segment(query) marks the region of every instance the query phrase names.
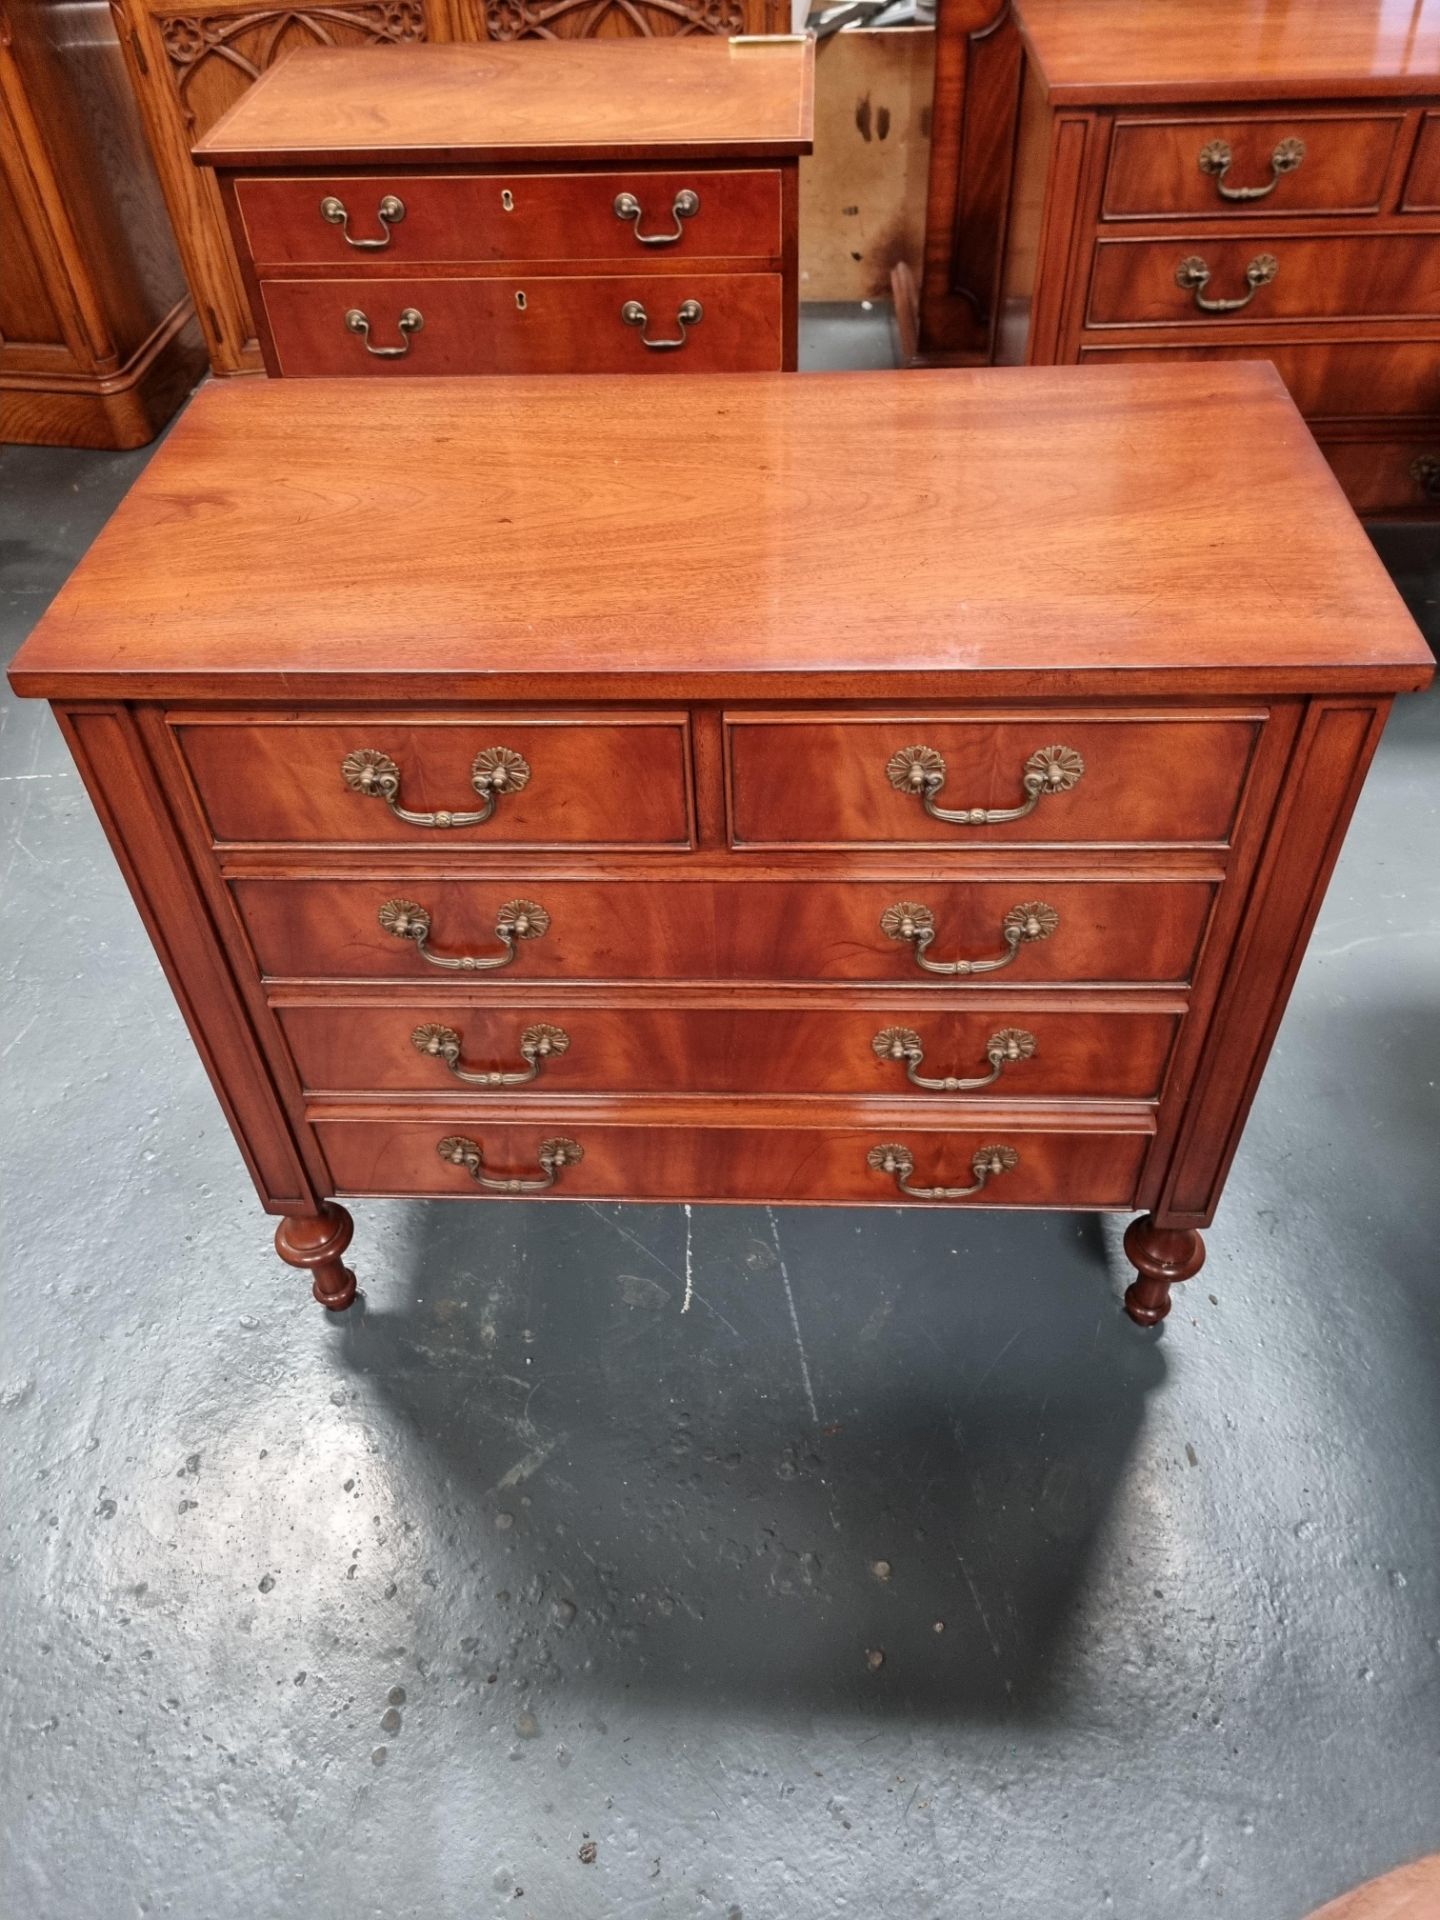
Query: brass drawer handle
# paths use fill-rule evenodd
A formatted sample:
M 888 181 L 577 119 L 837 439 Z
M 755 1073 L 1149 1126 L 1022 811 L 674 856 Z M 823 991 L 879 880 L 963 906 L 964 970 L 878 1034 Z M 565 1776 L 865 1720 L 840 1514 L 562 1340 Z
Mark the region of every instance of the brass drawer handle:
M 1305 145 L 1299 138 L 1288 137 L 1278 143 L 1270 156 L 1271 179 L 1263 185 L 1252 187 L 1234 187 L 1227 184 L 1226 176 L 1233 162 L 1233 154 L 1229 143 L 1219 139 L 1210 141 L 1201 150 L 1198 157 L 1198 166 L 1203 173 L 1214 178 L 1219 196 L 1228 202 L 1248 202 L 1265 198 L 1273 192 L 1283 176 L 1298 169 L 1305 155 Z
M 465 1136 L 448 1136 L 437 1143 L 437 1154 L 443 1161 L 464 1168 L 478 1185 L 488 1190 L 512 1194 L 540 1192 L 555 1186 L 560 1173 L 565 1167 L 577 1164 L 583 1159 L 583 1149 L 575 1140 L 562 1137 L 546 1139 L 540 1145 L 537 1156 L 541 1172 L 539 1178 L 494 1178 L 483 1173 L 483 1151 L 480 1143 Z
M 393 226 L 404 220 L 406 211 L 404 203 L 397 195 L 387 194 L 378 203 L 377 216 L 383 231 L 382 236 L 377 238 L 356 238 L 349 232 L 347 210 L 343 202 L 334 195 L 325 195 L 320 204 L 320 215 L 327 223 L 340 226 L 347 245 L 359 250 L 383 250 L 391 244 Z
M 908 1147 L 898 1143 L 886 1143 L 870 1148 L 866 1164 L 872 1169 L 893 1177 L 900 1192 L 914 1199 L 947 1201 L 967 1198 L 983 1190 L 989 1180 L 1013 1169 L 1019 1162 L 1018 1151 L 1007 1145 L 984 1146 L 976 1150 L 970 1162 L 975 1184 L 964 1188 L 916 1187 L 909 1184 L 914 1168 L 914 1158 Z
M 1034 810 L 1043 796 L 1066 793 L 1078 783 L 1085 771 L 1084 759 L 1074 750 L 1058 744 L 1037 750 L 1026 760 L 1022 774 L 1023 801 L 1015 807 L 943 809 L 934 803 L 946 780 L 946 762 L 939 752 L 921 744 L 896 751 L 884 769 L 891 785 L 898 790 L 919 796 L 925 813 L 948 824 L 991 825 L 1021 819 Z
M 1412 461 L 1410 471 L 1417 484 L 1424 499 L 1431 502 L 1440 502 L 1440 456 L 1420 455 Z
M 1023 1029 L 1001 1029 L 991 1035 L 985 1052 L 991 1068 L 987 1075 L 972 1078 L 924 1077 L 917 1071 L 925 1056 L 919 1033 L 902 1027 L 888 1027 L 875 1035 L 871 1045 L 878 1059 L 905 1062 L 907 1080 L 923 1089 L 947 1093 L 968 1092 L 988 1087 L 998 1080 L 1007 1064 L 1031 1058 L 1035 1054 L 1036 1043 L 1033 1034 Z
M 678 242 L 683 236 L 683 222 L 698 213 L 700 204 L 698 192 L 685 188 L 676 193 L 670 210 L 675 223 L 673 231 L 650 234 L 640 233 L 639 225 L 642 215 L 641 203 L 633 193 L 623 192 L 617 195 L 613 203 L 614 215 L 622 221 L 634 223 L 634 237 L 640 244 L 648 246 L 667 246 Z
M 988 973 L 1010 966 L 1023 944 L 1049 938 L 1059 926 L 1059 914 L 1042 901 L 1012 906 L 1001 924 L 1006 951 L 998 957 L 976 960 L 935 961 L 927 956 L 936 934 L 932 909 L 922 903 L 898 902 L 887 909 L 880 919 L 881 931 L 890 939 L 911 944 L 917 964 L 929 972 L 952 976 L 965 976 Z
M 367 351 L 371 356 L 390 359 L 406 357 L 410 352 L 412 343 L 411 336 L 423 327 L 423 316 L 417 308 L 407 307 L 399 315 L 397 324 L 402 337 L 402 345 L 381 347 L 375 346 L 369 338 L 370 321 L 365 313 L 357 308 L 348 309 L 344 316 L 344 324 L 347 330 L 360 336 Z
M 570 1046 L 569 1034 L 557 1026 L 542 1023 L 526 1027 L 519 1037 L 519 1053 L 526 1064 L 523 1069 L 511 1071 L 472 1071 L 461 1067 L 461 1038 L 454 1028 L 437 1024 L 423 1024 L 415 1028 L 411 1036 L 412 1044 L 421 1055 L 438 1059 L 458 1081 L 489 1088 L 505 1088 L 529 1083 L 539 1078 L 545 1060 L 562 1055 Z
M 443 810 L 425 813 L 410 811 L 399 804 L 401 773 L 397 763 L 383 752 L 369 748 L 351 750 L 341 763 L 341 776 L 346 787 L 362 795 L 382 798 L 397 818 L 411 825 L 441 828 L 461 828 L 483 824 L 492 817 L 499 795 L 521 791 L 531 779 L 531 767 L 521 755 L 504 746 L 484 749 L 476 755 L 471 768 L 471 787 L 485 800 L 481 809 L 455 813 Z
M 430 910 L 415 901 L 396 898 L 385 901 L 377 911 L 381 927 L 398 939 L 410 941 L 425 960 L 440 969 L 469 972 L 493 970 L 508 966 L 516 959 L 517 942 L 542 938 L 551 925 L 549 913 L 539 903 L 518 899 L 506 902 L 498 911 L 494 932 L 504 951 L 496 956 L 441 956 L 430 951 L 427 944 L 431 929 Z
M 1247 290 L 1242 296 L 1228 299 L 1213 299 L 1205 296 L 1204 290 L 1211 278 L 1211 270 L 1200 256 L 1190 256 L 1181 261 L 1175 272 L 1176 285 L 1192 292 L 1195 306 L 1205 313 L 1226 313 L 1247 307 L 1260 288 L 1274 281 L 1278 273 L 1278 262 L 1275 256 L 1265 253 L 1257 256 L 1248 263 L 1245 274 Z
M 687 345 L 687 329 L 699 324 L 703 318 L 703 308 L 697 300 L 687 298 L 678 308 L 676 317 L 681 337 L 673 339 L 651 339 L 642 332 L 642 345 L 653 351 L 677 350 Z M 642 303 L 633 299 L 625 302 L 621 309 L 621 319 L 625 325 L 643 329 L 648 325 L 648 314 Z

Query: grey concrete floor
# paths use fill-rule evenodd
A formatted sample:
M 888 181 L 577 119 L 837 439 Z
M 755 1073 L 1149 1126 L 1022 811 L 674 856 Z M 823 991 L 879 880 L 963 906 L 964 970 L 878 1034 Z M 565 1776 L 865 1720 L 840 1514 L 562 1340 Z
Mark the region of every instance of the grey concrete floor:
M 5 1234 L 0 1419 L 4 1543 L 0 1913 L 8 1920 L 401 1920 L 405 1919 L 668 1920 L 1057 1920 L 1282 1920 L 1440 1841 L 1440 865 L 1440 698 L 1403 702 L 1364 796 L 1198 1277 L 1157 1335 L 1122 1318 L 1119 1224 L 1061 1215 L 361 1204 L 353 1250 L 365 1301 L 331 1320 L 269 1249 L 270 1232 L 49 714 L 8 702 L 3 754 Z M 4 641 L 17 644 L 146 458 L 7 449 L 0 456 Z M 1433 629 L 1440 592 L 1436 533 L 1394 529 L 1384 550 Z M 883 313 L 854 335 L 868 355 Z

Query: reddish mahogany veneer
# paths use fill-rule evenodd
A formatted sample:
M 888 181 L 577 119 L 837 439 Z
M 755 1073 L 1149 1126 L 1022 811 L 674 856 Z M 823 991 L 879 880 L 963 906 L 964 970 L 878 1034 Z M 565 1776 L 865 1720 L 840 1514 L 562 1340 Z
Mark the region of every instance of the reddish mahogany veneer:
M 40 624 L 12 670 L 18 691 L 51 699 L 277 1231 L 277 1249 L 333 1311 L 354 1297 L 343 1195 L 1085 1208 L 1144 1212 L 1128 1231 L 1131 1318 L 1152 1327 L 1191 1273 L 1391 697 L 1428 680 L 1431 660 L 1271 370 L 1221 365 L 836 378 L 732 375 L 665 384 L 619 379 L 236 385 L 203 391 Z M 922 970 L 913 933 L 928 911 L 934 960 L 979 962 L 970 973 Z M 832 538 L 835 475 L 858 501 L 844 541 Z

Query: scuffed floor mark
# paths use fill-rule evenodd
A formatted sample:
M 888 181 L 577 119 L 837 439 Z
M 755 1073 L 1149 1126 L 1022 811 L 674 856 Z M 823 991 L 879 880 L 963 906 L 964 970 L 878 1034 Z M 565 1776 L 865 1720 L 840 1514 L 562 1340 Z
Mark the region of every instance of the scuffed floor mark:
M 781 1246 L 777 1220 L 773 1208 L 766 1207 L 766 1212 L 795 1340 L 803 1388 L 812 1423 L 818 1427 L 820 1423 L 807 1356 L 804 1348 L 800 1325 L 787 1265 Z
M 690 1203 L 685 1203 L 684 1208 L 686 1227 L 684 1269 L 684 1296 L 682 1304 L 682 1314 L 689 1311 L 694 1297 L 693 1274 L 693 1211 Z
M 497 1492 L 510 1488 L 527 1480 L 542 1467 L 567 1436 L 561 1431 L 523 1456 L 509 1468 L 496 1484 L 492 1491 Z

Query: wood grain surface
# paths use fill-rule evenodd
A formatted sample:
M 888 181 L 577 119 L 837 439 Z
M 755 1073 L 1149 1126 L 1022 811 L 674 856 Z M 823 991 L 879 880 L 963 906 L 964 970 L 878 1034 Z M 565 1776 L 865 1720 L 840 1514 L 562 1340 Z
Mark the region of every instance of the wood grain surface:
M 1425 685 L 1433 660 L 1272 368 L 1240 365 L 851 374 L 477 381 L 220 383 L 203 390 L 42 619 L 11 669 L 17 691 L 54 697 L 264 694 L 281 675 L 291 697 L 490 697 L 658 697 L 683 683 L 686 698 L 806 694 L 822 698 L 1097 692 L 1351 686 L 1377 692 Z M 843 534 L 837 525 L 835 481 L 844 475 Z
M 369 48 L 318 47 L 300 50 L 264 75 L 196 144 L 193 157 L 202 165 L 343 164 L 346 154 L 386 152 L 393 162 L 719 156 L 729 153 L 795 156 L 810 151 L 813 121 L 813 42 L 787 38 L 748 44 L 706 34 L 691 37 L 539 41 L 522 44 L 411 45 L 386 50 L 384 87 L 378 91 Z
M 1066 105 L 1133 100 L 1243 99 L 1270 96 L 1359 96 L 1434 92 L 1440 67 L 1440 0 L 1297 0 L 1278 6 L 1271 0 L 1153 0 L 1083 0 L 1019 0 L 1021 30 L 1053 99 Z

